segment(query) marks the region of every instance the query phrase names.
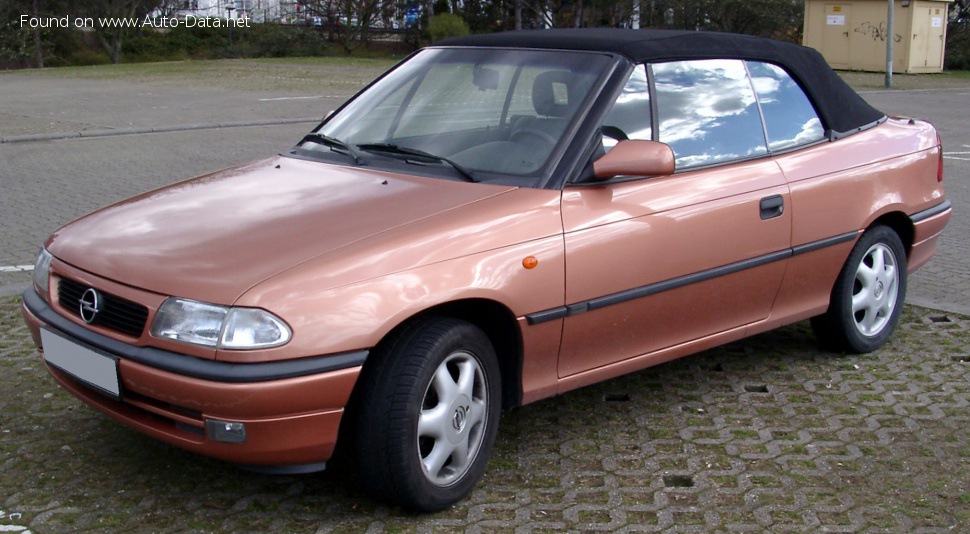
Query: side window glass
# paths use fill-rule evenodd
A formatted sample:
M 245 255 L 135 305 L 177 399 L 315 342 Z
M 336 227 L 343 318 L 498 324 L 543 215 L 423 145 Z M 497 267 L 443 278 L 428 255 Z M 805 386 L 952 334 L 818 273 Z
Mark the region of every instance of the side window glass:
M 638 65 L 631 74 L 628 80 L 604 121 L 602 126 L 604 150 L 608 151 L 621 140 L 629 139 L 634 140 L 651 140 L 652 133 L 649 88 L 646 69 L 643 65 Z
M 653 69 L 658 109 L 659 141 L 669 144 L 674 152 L 678 169 L 712 164 L 768 154 L 763 127 L 755 96 L 744 65 L 741 60 L 700 60 L 654 64 Z
M 824 130 L 814 108 L 802 90 L 783 68 L 771 64 L 749 61 L 747 65 L 763 112 L 769 143 L 769 148 L 774 151 L 817 141 L 823 138 Z

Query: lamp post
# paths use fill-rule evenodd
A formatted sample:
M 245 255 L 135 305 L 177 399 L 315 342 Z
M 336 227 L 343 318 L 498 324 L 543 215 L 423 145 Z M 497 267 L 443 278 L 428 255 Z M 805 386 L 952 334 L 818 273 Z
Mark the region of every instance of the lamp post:
M 231 2 L 227 2 L 226 6 L 227 16 L 227 22 L 229 26 L 229 44 L 230 50 L 233 46 L 233 30 L 232 11 L 235 9 Z
M 892 88 L 893 54 L 894 26 L 894 0 L 889 0 L 888 3 L 887 26 L 887 44 L 886 61 L 885 88 Z

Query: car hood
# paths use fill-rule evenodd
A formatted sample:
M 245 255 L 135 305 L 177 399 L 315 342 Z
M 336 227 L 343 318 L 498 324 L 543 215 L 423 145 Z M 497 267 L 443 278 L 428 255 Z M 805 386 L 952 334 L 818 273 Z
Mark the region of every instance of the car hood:
M 250 288 L 272 276 L 321 255 L 384 232 L 515 189 L 511 187 L 468 183 L 390 173 L 359 167 L 349 167 L 278 157 L 210 174 L 170 186 L 97 211 L 56 231 L 47 244 L 55 258 L 89 272 L 124 284 L 166 295 L 175 295 L 229 305 Z

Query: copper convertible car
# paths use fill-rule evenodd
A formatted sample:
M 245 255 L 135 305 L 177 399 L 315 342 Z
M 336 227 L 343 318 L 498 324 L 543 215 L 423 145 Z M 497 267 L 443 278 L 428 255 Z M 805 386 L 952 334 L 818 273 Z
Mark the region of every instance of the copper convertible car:
M 918 120 L 888 117 L 861 100 L 811 49 L 753 37 L 703 33 L 607 30 L 550 30 L 457 38 L 417 52 L 357 94 L 285 154 L 189 180 L 100 210 L 55 231 L 40 252 L 22 311 L 52 376 L 72 394 L 135 430 L 189 451 L 274 472 L 306 472 L 323 469 L 339 442 L 354 456 L 363 485 L 389 501 L 426 512 L 445 508 L 468 493 L 484 473 L 503 407 L 518 406 L 808 318 L 825 348 L 866 353 L 885 344 L 901 314 L 908 274 L 929 261 L 952 211 L 944 193 L 941 142 L 932 125 Z

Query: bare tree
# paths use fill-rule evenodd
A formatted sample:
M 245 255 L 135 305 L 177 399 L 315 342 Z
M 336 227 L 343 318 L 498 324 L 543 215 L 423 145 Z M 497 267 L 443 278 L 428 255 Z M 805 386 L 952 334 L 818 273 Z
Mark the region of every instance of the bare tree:
M 308 13 L 321 18 L 328 28 L 331 40 L 335 40 L 340 43 L 345 52 L 349 53 L 368 41 L 370 28 L 381 19 L 384 14 L 384 10 L 392 8 L 392 3 L 379 0 L 310 0 L 304 4 Z
M 40 30 L 39 28 L 35 28 L 32 30 L 35 53 L 35 61 L 38 68 L 44 68 L 43 47 Z M 36 17 L 40 16 L 39 4 L 38 0 L 32 0 L 31 4 L 32 10 L 32 14 Z
M 155 2 L 157 5 L 154 10 L 153 13 L 163 18 L 170 18 L 175 17 L 187 9 L 188 3 L 184 0 L 159 0 Z
M 45 57 L 49 47 L 44 38 L 44 30 L 40 24 L 30 25 L 22 25 L 22 15 L 35 20 L 58 15 L 59 2 L 39 0 L 0 0 L 0 59 L 18 66 L 32 63 L 34 67 L 41 68 L 45 67 Z
M 955 69 L 970 70 L 970 0 L 957 0 L 950 8 L 950 16 L 947 31 L 946 54 L 946 68 Z
M 705 26 L 709 29 L 728 32 L 759 35 L 767 37 L 777 37 L 793 33 L 789 30 L 797 26 L 800 30 L 800 22 L 804 12 L 804 6 L 802 2 L 781 1 L 777 0 L 723 0 L 707 11 L 708 17 Z
M 157 8 L 161 4 L 161 0 L 82 0 L 73 3 L 83 15 L 94 19 L 94 31 L 99 41 L 113 63 L 120 63 L 124 44 L 127 39 L 141 31 L 140 22 L 146 16 Z
M 641 0 L 640 4 L 641 10 L 641 21 L 644 27 L 657 27 L 688 30 L 707 30 L 749 34 L 797 40 L 800 35 L 804 10 L 804 0 Z M 617 2 L 616 6 L 625 5 Z

